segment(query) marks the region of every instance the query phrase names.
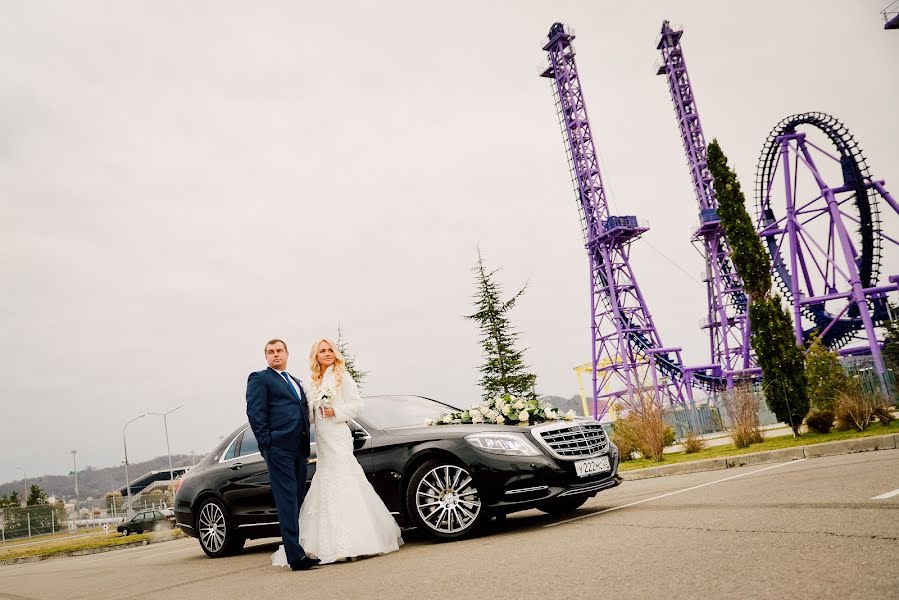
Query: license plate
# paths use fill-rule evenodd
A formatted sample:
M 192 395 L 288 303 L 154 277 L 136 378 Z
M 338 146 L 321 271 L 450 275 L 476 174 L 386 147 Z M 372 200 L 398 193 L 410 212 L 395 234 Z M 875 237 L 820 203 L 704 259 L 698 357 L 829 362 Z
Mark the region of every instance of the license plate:
M 578 461 L 574 463 L 578 477 L 585 477 L 609 471 L 611 468 L 609 458 L 605 456 Z

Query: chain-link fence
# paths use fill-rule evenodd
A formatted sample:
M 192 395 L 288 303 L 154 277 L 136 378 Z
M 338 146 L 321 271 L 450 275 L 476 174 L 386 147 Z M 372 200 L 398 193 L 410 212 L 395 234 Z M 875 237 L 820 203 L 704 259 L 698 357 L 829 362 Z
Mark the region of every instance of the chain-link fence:
M 0 542 L 14 539 L 25 538 L 57 533 L 69 530 L 72 526 L 61 504 L 45 504 L 37 505 L 12 507 L 0 509 Z
M 876 372 L 873 360 L 869 354 L 860 356 L 846 356 L 841 358 L 844 373 L 850 377 L 858 379 L 864 393 L 873 394 L 887 390 L 887 399 L 894 404 L 898 402 L 897 393 L 899 389 L 896 384 L 896 376 L 893 370 L 889 368 L 880 377 Z

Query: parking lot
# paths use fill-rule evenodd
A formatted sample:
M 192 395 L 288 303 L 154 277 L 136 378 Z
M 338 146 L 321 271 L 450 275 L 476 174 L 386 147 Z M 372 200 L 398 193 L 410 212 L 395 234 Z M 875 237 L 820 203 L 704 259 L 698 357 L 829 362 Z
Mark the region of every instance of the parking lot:
M 479 538 L 448 544 L 434 543 L 407 531 L 407 544 L 396 554 L 317 568 L 305 573 L 269 567 L 269 554 L 277 548 L 277 540 L 251 541 L 242 555 L 218 560 L 207 559 L 193 538 L 101 554 L 0 567 L 0 599 L 131 598 L 348 598 L 369 597 L 398 598 L 660 598 L 708 597 L 801 598 L 899 598 L 899 495 L 874 499 L 899 488 L 899 449 L 629 482 L 597 496 L 569 518 L 550 517 L 533 510 L 493 523 Z

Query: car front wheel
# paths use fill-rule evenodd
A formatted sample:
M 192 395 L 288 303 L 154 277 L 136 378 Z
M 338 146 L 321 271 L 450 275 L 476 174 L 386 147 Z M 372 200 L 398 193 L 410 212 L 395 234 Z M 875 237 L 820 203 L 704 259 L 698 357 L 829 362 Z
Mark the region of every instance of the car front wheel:
M 446 541 L 460 539 L 472 534 L 487 519 L 487 513 L 471 475 L 465 468 L 447 459 L 431 459 L 418 467 L 411 477 L 406 493 L 406 506 L 412 520 L 416 526 L 432 537 Z
M 131 533 L 127 527 L 121 530 L 122 535 L 126 537 Z
M 214 498 L 206 498 L 201 503 L 197 515 L 196 529 L 198 533 L 201 547 L 210 558 L 218 558 L 237 553 L 242 549 L 245 540 L 239 536 L 231 524 L 230 519 L 225 508 L 221 502 Z

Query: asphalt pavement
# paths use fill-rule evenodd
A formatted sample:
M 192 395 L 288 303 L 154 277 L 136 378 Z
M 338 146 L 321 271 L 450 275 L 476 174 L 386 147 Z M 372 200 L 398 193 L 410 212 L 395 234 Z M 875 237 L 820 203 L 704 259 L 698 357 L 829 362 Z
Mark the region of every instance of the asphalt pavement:
M 406 544 L 398 553 L 298 572 L 270 567 L 269 556 L 277 547 L 277 539 L 251 542 L 242 555 L 218 560 L 207 559 L 193 538 L 108 553 L 0 567 L 0 600 L 44 599 L 175 598 L 179 600 L 250 598 L 456 598 L 792 598 L 899 598 L 899 493 L 889 494 L 899 489 L 899 449 L 880 452 L 846 455 L 634 481 L 598 495 L 577 512 L 563 518 L 530 511 L 494 523 L 478 538 L 452 543 L 434 543 L 413 531 L 405 533 Z

